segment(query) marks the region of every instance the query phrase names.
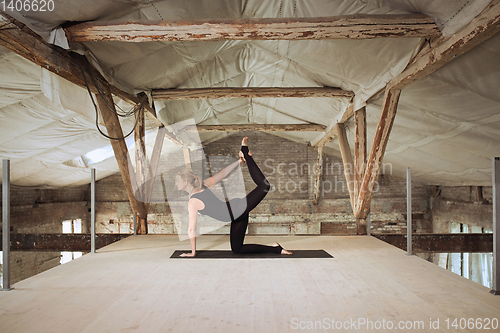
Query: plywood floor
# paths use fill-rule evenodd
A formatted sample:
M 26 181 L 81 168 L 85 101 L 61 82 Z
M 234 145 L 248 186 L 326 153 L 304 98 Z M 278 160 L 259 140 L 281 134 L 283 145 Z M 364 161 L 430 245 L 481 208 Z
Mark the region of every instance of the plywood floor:
M 175 249 L 189 249 L 188 241 L 180 242 L 176 236 L 148 235 L 130 237 L 98 251 L 15 284 L 13 291 L 0 291 L 0 332 L 241 332 L 354 331 L 386 331 L 429 332 L 432 320 L 436 331 L 450 332 L 445 321 L 464 318 L 500 319 L 500 296 L 489 295 L 489 289 L 445 270 L 369 236 L 334 237 L 330 236 L 247 237 L 246 241 L 268 244 L 279 241 L 288 249 L 326 249 L 335 259 L 169 259 Z M 198 237 L 198 249 L 229 249 L 228 236 L 206 236 Z M 401 321 L 406 330 L 396 329 Z M 338 331 L 331 328 L 341 324 L 343 328 Z

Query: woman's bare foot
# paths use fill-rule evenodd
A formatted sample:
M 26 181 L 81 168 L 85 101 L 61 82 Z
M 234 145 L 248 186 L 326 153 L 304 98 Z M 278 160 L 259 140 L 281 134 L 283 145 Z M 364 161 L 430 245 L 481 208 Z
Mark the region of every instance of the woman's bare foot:
M 282 248 L 281 253 L 282 254 L 290 255 L 294 254 L 290 251 L 286 250 L 282 247 L 281 246 L 277 241 L 276 243 L 271 246 L 276 247 L 280 247 Z
M 244 137 L 242 140 L 242 141 L 241 145 L 243 146 L 247 146 L 247 140 L 249 139 L 248 137 Z M 244 161 L 243 154 L 242 151 L 241 153 L 240 151 L 240 157 L 242 157 Z M 249 150 L 248 155 L 251 156 L 252 156 L 252 154 Z

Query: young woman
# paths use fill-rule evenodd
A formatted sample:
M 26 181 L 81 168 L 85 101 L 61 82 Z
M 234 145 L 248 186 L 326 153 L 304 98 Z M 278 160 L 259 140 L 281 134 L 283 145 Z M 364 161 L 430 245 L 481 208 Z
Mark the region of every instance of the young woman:
M 190 196 L 188 204 L 189 220 L 188 235 L 190 239 L 192 252 L 180 254 L 183 257 L 192 257 L 196 256 L 196 225 L 198 213 L 210 216 L 220 221 L 231 222 L 230 231 L 230 240 L 231 248 L 234 253 L 262 253 L 262 252 L 282 254 L 293 254 L 291 252 L 284 249 L 277 243 L 271 246 L 256 244 L 243 244 L 244 239 L 249 217 L 249 212 L 259 204 L 270 189 L 270 185 L 253 159 L 247 145 L 248 136 L 242 139 L 242 145 L 240 153 L 240 160 L 229 165 L 214 176 L 202 181 L 189 169 L 182 171 L 177 175 L 176 184 L 178 189 L 188 192 Z M 209 188 L 216 184 L 227 176 L 240 164 L 246 162 L 252 179 L 256 183 L 257 187 L 253 190 L 244 198 L 238 198 L 225 202 L 217 198 Z

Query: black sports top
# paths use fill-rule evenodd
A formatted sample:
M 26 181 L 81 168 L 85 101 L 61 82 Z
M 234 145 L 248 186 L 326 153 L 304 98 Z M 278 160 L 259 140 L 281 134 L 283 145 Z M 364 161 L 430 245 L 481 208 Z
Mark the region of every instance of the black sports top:
M 192 194 L 190 198 L 196 198 L 200 200 L 205 204 L 205 208 L 199 211 L 200 214 L 207 215 L 220 221 L 226 222 L 230 222 L 231 220 L 228 207 L 228 203 L 219 199 L 210 189 L 203 185 L 203 191 L 198 193 Z

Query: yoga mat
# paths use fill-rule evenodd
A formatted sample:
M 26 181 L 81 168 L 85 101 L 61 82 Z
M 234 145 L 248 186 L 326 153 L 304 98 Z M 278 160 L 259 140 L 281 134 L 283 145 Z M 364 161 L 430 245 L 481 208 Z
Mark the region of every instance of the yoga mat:
M 257 259 L 278 258 L 282 259 L 293 258 L 334 258 L 330 254 L 323 250 L 289 250 L 294 253 L 291 255 L 286 255 L 270 253 L 262 253 L 240 254 L 236 254 L 229 250 L 201 250 L 197 251 L 195 257 L 180 257 L 180 254 L 185 253 L 189 253 L 191 250 L 175 250 L 170 258 L 189 259 Z

